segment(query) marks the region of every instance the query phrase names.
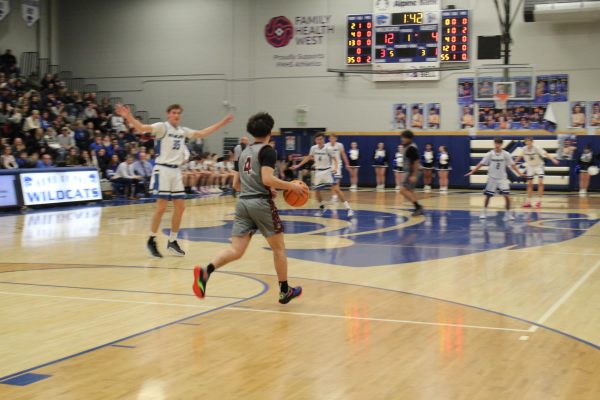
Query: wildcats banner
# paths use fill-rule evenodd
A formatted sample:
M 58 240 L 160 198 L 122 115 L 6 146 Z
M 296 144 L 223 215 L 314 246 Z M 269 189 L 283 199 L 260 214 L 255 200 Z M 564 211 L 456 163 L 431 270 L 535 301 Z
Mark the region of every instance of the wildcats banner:
M 24 173 L 20 175 L 24 204 L 28 206 L 32 205 L 36 205 L 60 203 L 93 201 L 102 199 L 99 176 L 97 171 L 93 170 L 87 170 L 83 171 L 68 171 Z
M 0 21 L 4 19 L 10 12 L 10 0 L 0 0 Z
M 24 20 L 29 27 L 33 26 L 39 19 L 40 12 L 39 11 L 39 0 L 22 0 L 22 16 Z

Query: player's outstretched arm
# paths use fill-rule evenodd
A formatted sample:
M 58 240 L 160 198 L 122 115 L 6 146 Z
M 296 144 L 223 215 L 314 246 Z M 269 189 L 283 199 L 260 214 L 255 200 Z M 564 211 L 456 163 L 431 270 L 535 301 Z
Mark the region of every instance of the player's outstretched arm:
M 469 172 L 464 175 L 466 178 L 466 176 L 470 176 L 476 172 L 481 168 L 483 164 L 480 162 Z M 515 168 L 517 167 L 515 166 L 514 166 Z M 520 175 L 520 172 L 519 173 Z
M 223 119 L 212 125 L 208 127 L 201 130 L 195 131 L 193 133 L 194 138 L 204 138 L 209 136 L 228 124 L 233 121 L 233 114 L 229 114 L 223 118 Z
M 116 104 L 115 109 L 116 113 L 125 119 L 129 124 L 134 126 L 136 133 L 152 133 L 153 129 L 152 125 L 143 124 L 133 116 L 129 107 L 121 104 Z
M 303 159 L 300 163 L 295 165 L 291 167 L 291 169 L 295 170 L 299 168 L 314 158 L 312 157 L 314 156 L 308 155 L 303 158 Z
M 273 189 L 289 190 L 298 194 L 298 195 L 302 195 L 306 192 L 308 192 L 308 188 L 304 185 L 300 185 L 290 182 L 284 181 L 274 176 L 274 169 L 269 166 L 262 166 L 261 168 L 262 180 L 263 184 Z
M 241 189 L 241 182 L 239 176 L 239 172 L 235 171 L 234 172 L 233 183 L 232 185 L 233 189 L 237 191 L 238 193 Z
M 522 177 L 526 177 L 526 175 L 522 173 L 516 165 L 516 164 L 513 163 L 510 167 L 516 175 Z

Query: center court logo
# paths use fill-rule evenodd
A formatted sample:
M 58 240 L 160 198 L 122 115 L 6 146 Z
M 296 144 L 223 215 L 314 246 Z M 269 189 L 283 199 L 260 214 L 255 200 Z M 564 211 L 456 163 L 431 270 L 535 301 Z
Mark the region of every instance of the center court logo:
M 287 18 L 283 16 L 279 16 L 271 19 L 265 28 L 265 38 L 269 44 L 276 48 L 284 47 L 288 45 L 292 39 L 294 35 L 292 22 Z

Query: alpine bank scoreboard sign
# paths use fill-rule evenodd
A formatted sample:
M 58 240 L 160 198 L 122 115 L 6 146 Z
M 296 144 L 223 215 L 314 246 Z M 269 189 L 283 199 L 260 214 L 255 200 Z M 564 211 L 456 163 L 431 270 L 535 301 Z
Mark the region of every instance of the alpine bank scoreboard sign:
M 97 170 L 57 171 L 51 170 L 47 172 L 42 171 L 29 173 L 20 173 L 20 180 L 24 204 L 27 206 L 61 203 L 84 202 L 102 200 L 102 196 L 100 184 L 100 178 Z

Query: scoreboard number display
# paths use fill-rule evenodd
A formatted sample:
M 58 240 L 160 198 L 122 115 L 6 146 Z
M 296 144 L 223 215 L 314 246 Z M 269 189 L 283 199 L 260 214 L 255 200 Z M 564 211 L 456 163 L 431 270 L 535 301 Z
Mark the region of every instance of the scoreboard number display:
M 373 33 L 373 29 L 372 14 L 363 14 L 361 15 L 349 15 L 347 18 L 347 42 L 346 44 L 347 52 L 346 65 L 363 65 L 372 63 Z
M 466 62 L 470 61 L 470 18 L 468 10 L 446 10 L 442 11 L 441 32 L 442 41 L 441 42 L 441 51 L 440 58 L 441 62 Z
M 469 10 L 432 10 L 416 11 L 410 10 L 399 12 L 392 12 L 384 14 L 359 14 L 347 16 L 346 59 L 346 65 L 368 65 L 381 66 L 395 64 L 404 64 L 411 69 L 427 63 L 465 63 L 471 61 L 470 51 L 471 47 L 471 20 Z

